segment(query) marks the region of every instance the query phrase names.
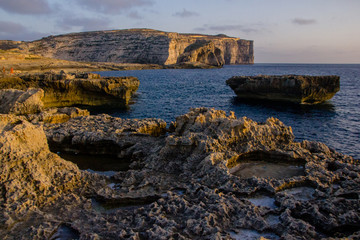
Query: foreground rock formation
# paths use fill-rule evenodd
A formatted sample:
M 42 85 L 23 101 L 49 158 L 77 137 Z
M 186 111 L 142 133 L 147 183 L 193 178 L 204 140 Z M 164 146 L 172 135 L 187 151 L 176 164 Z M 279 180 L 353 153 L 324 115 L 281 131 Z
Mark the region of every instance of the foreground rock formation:
M 44 91 L 41 89 L 30 88 L 25 91 L 14 89 L 0 89 L 0 113 L 4 113 L 8 114 L 9 113 L 17 115 L 22 115 L 27 114 L 36 113 L 40 112 L 43 108 L 43 104 L 42 99 L 44 95 Z
M 272 76 L 260 75 L 258 76 L 236 76 L 229 79 L 226 82 L 240 98 L 259 99 L 282 100 L 300 103 L 314 104 L 323 102 L 332 98 L 340 89 L 340 76 L 314 76 L 292 75 Z
M 222 66 L 222 64 L 254 64 L 253 45 L 252 41 L 229 37 L 224 35 L 214 36 L 194 34 L 184 34 L 163 32 L 149 29 L 131 29 L 127 30 L 101 31 L 95 32 L 74 33 L 56 36 L 51 36 L 32 42 L 12 42 L 0 43 L 0 47 L 18 48 L 32 54 L 40 55 L 45 57 L 75 61 L 96 62 L 135 63 L 141 63 L 167 65 L 177 64 L 192 61 L 218 66 Z
M 89 111 L 81 109 L 74 107 L 52 108 L 44 109 L 43 96 L 44 98 L 44 91 L 41 89 L 30 88 L 25 91 L 14 89 L 4 89 L 0 90 L 0 113 L 5 114 L 10 114 L 20 116 L 16 119 L 20 119 L 32 122 L 33 123 L 60 123 L 68 121 L 71 118 L 75 118 L 81 116 L 86 116 L 90 115 Z
M 48 150 L 44 132 L 41 127 L 31 124 L 12 115 L 1 115 L 1 153 L 0 235 L 7 239 L 52 239 L 69 237 L 79 239 L 256 239 L 262 237 L 269 239 L 309 239 L 360 238 L 360 207 L 359 192 L 360 166 L 359 161 L 337 152 L 318 142 L 294 142 L 292 130 L 277 119 L 271 118 L 263 123 L 257 123 L 245 117 L 238 119 L 231 113 L 198 107 L 177 118 L 164 135 L 165 123 L 158 119 L 126 120 L 103 115 L 75 118 L 61 124 L 44 124 L 47 138 L 53 151 L 75 151 L 79 154 L 90 150 L 99 156 L 98 161 L 103 161 L 102 153 L 116 154 L 117 161 L 130 160 L 129 169 L 106 176 L 79 170 L 74 164 L 63 160 Z
M 40 94 L 44 95 L 41 99 L 45 108 L 52 107 L 64 107 L 76 105 L 86 105 L 90 106 L 105 105 L 112 105 L 120 107 L 126 106 L 134 92 L 138 89 L 140 83 L 138 79 L 134 77 L 101 77 L 97 74 L 85 73 L 66 73 L 62 71 L 61 73 L 53 73 L 51 72 L 35 74 L 26 74 L 0 79 L 0 88 L 5 89 L 21 89 L 25 90 L 30 87 L 35 88 L 41 88 L 41 94 L 40 93 L 35 96 L 40 102 Z M 19 97 L 21 91 L 13 90 L 1 90 L 5 91 L 1 100 L 1 104 L 7 105 L 8 101 L 5 96 L 11 97 L 7 92 L 12 91 L 12 100 L 15 101 L 15 98 L 23 98 L 27 95 L 29 95 L 29 89 Z
M 80 171 L 76 165 L 62 159 L 57 155 L 49 151 L 44 131 L 41 126 L 36 126 L 18 117 L 11 115 L 0 114 L 0 140 L 1 144 L 0 151 L 0 196 L 0 234 L 3 239 L 44 239 L 48 238 L 52 230 L 49 228 L 56 228 L 64 219 L 56 219 L 55 212 L 44 212 L 44 208 L 61 203 L 64 206 L 72 206 L 81 201 L 81 191 L 87 191 L 90 182 L 101 184 L 102 179 L 95 175 L 90 175 L 86 172 Z M 40 226 L 45 223 L 45 230 Z M 32 226 L 37 226 L 35 230 Z

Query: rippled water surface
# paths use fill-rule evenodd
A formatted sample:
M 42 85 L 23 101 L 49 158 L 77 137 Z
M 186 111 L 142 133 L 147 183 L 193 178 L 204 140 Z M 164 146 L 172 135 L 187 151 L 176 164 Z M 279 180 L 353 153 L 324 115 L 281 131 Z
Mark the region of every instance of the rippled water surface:
M 117 71 L 101 72 L 101 76 L 134 76 L 140 79 L 140 86 L 129 110 L 107 109 L 106 112 L 122 118 L 141 118 L 150 117 L 161 118 L 169 122 L 174 121 L 176 116 L 186 113 L 192 107 L 211 107 L 228 111 L 234 111 L 237 117 L 247 116 L 256 121 L 264 121 L 269 117 L 273 116 L 278 118 L 286 124 L 292 126 L 297 142 L 305 139 L 323 142 L 341 152 L 360 158 L 360 65 L 354 64 L 343 64 L 339 65 L 327 64 L 256 64 L 252 65 L 226 66 L 221 69 L 180 69 L 128 71 Z M 228 78 L 238 75 L 257 75 L 260 74 L 274 75 L 287 74 L 326 75 L 340 75 L 341 89 L 329 102 L 318 105 L 297 105 L 284 103 L 270 102 L 265 100 L 257 101 L 245 101 L 237 99 L 235 93 L 224 83 Z

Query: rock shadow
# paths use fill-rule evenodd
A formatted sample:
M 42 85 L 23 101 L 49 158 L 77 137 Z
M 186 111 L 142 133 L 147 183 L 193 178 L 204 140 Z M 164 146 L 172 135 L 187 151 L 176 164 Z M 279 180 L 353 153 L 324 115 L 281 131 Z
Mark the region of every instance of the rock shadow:
M 249 178 L 253 177 L 268 178 L 280 179 L 289 178 L 297 176 L 305 176 L 305 160 L 301 159 L 297 159 L 281 153 L 270 151 L 254 151 L 252 152 L 246 153 L 239 156 L 235 161 L 235 166 L 230 169 L 230 173 L 241 178 Z
M 290 102 L 282 101 L 258 99 L 249 99 L 234 97 L 229 101 L 231 101 L 231 105 L 235 107 L 236 109 L 240 107 L 245 107 L 243 106 L 259 109 L 259 111 L 264 110 L 262 109 L 274 110 L 278 112 L 292 113 L 298 115 L 303 115 L 308 113 L 317 112 L 321 112 L 333 115 L 336 113 L 336 109 L 334 105 L 329 101 L 319 104 L 312 105 L 308 104 L 298 104 Z

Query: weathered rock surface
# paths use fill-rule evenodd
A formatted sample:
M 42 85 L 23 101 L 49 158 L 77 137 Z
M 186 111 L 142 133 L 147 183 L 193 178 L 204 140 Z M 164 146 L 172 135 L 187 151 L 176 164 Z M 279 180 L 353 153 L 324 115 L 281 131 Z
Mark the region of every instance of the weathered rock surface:
M 294 75 L 271 76 L 263 75 L 257 76 L 236 76 L 229 79 L 226 82 L 240 98 L 259 99 L 284 100 L 299 103 L 317 104 L 330 99 L 340 90 L 340 76 L 316 76 Z
M 90 115 L 89 111 L 81 109 L 75 107 L 53 108 L 44 109 L 44 105 L 42 100 L 44 96 L 44 91 L 40 89 L 29 88 L 25 91 L 14 89 L 4 89 L 0 90 L 0 113 L 19 115 L 23 115 L 23 120 L 29 121 L 33 123 L 60 123 L 65 122 L 72 118 Z
M 140 148 L 145 148 L 148 150 L 143 150 L 141 154 L 148 153 L 158 140 L 155 138 L 166 133 L 166 122 L 159 119 L 147 119 L 137 120 L 116 118 L 105 114 L 94 116 L 86 116 L 73 119 L 63 124 L 47 125 L 46 130 L 50 147 L 53 151 L 63 151 L 81 153 L 102 154 L 113 155 L 122 158 L 140 158 Z
M 49 72 L 45 73 L 35 74 L 27 74 L 21 75 L 14 81 L 1 81 L 1 88 L 14 88 L 25 89 L 31 87 L 40 88 L 44 90 L 44 96 L 42 100 L 44 103 L 44 107 L 63 107 L 77 105 L 86 105 L 93 106 L 110 104 L 124 107 L 129 101 L 132 95 L 138 88 L 140 83 L 138 79 L 134 77 L 101 77 L 97 74 L 83 73 L 68 73 L 62 72 L 58 74 Z
M 128 152 L 133 162 L 128 171 L 120 172 L 107 179 L 110 183 L 108 187 L 103 184 L 94 184 L 96 174 L 90 174 L 86 183 L 92 186 L 84 193 L 72 192 L 73 199 L 51 204 L 34 213 L 38 220 L 24 219 L 20 225 L 9 225 L 1 230 L 1 235 L 10 238 L 23 234 L 25 239 L 35 236 L 49 238 L 62 232 L 58 229 L 65 229 L 82 239 L 231 239 L 251 237 L 255 239 L 262 237 L 270 239 L 289 239 L 356 238 L 360 237 L 360 202 L 359 198 L 360 174 L 360 166 L 359 161 L 330 149 L 323 144 L 309 141 L 295 142 L 292 130 L 277 119 L 271 118 L 263 123 L 257 123 L 245 117 L 237 119 L 234 115 L 212 109 L 197 108 L 178 118 L 169 128 L 168 134 L 157 136 L 159 131 L 153 129 L 164 129 L 160 120 L 126 120 L 113 118 L 106 115 L 84 117 L 80 119 L 74 119 L 62 124 L 46 125 L 46 134 L 49 141 L 57 141 L 58 147 L 80 149 L 85 144 L 111 140 L 111 144 L 103 144 L 102 149 L 118 147 L 117 152 Z M 235 174 L 239 169 L 259 160 L 276 164 L 290 163 L 302 169 L 302 173 L 291 176 L 267 177 L 263 169 L 258 170 L 260 174 L 249 177 L 242 177 Z M 5 209 L 3 215 L 11 213 L 9 209 Z M 126 140 L 131 144 L 125 145 Z
M 4 113 L 8 114 L 9 113 L 17 115 L 21 115 L 35 113 L 40 112 L 43 108 L 43 104 L 42 99 L 44 95 L 44 91 L 42 89 L 38 89 L 30 88 L 25 91 L 14 89 L 0 89 L 0 113 Z
M 83 116 L 89 116 L 90 112 L 87 110 L 81 109 L 74 107 L 65 107 L 63 108 L 48 108 L 37 114 L 30 114 L 26 115 L 26 119 L 31 122 L 35 124 L 40 123 L 51 124 L 62 123 L 67 121 L 71 119 L 71 118 L 75 118 Z
M 46 218 L 50 217 L 50 222 L 46 223 L 56 227 L 57 223 L 51 221 L 55 220 L 52 215 L 46 216 L 40 211 L 44 206 L 48 206 L 59 201 L 70 201 L 72 205 L 80 200 L 78 191 L 86 189 L 87 181 L 92 181 L 96 176 L 91 177 L 85 172 L 81 172 L 75 164 L 64 160 L 49 150 L 44 132 L 40 126 L 35 126 L 19 117 L 12 115 L 8 115 L 0 114 L 0 187 L 0 234 L 3 239 L 36 239 L 47 238 L 47 236 L 34 236 L 32 232 L 25 234 L 24 230 L 34 225 L 42 223 Z
M 120 30 L 91 32 L 75 33 L 56 36 L 51 36 L 32 42 L 13 43 L 19 48 L 27 51 L 32 54 L 41 55 L 46 57 L 53 58 L 76 61 L 95 62 L 138 63 L 144 63 L 166 65 L 175 64 L 179 62 L 179 58 L 182 54 L 186 53 L 191 45 L 198 45 L 199 41 L 202 42 L 206 41 L 214 44 L 213 54 L 221 58 L 221 62 L 227 64 L 253 64 L 254 60 L 253 51 L 253 41 L 246 40 L 224 36 L 216 36 L 189 34 L 184 34 L 163 32 L 149 29 L 131 29 L 129 30 Z M 198 53 L 195 61 L 208 63 L 217 63 L 212 60 L 209 62 L 207 58 L 203 58 Z M 187 58 L 181 57 L 182 61 L 188 61 Z M 194 51 L 191 55 L 195 55 Z
M 185 49 L 184 53 L 179 56 L 177 60 L 177 63 L 195 62 L 199 62 L 215 66 L 220 66 L 224 65 L 224 57 L 221 50 L 219 48 L 215 47 L 214 43 L 210 41 L 198 41 L 196 42 Z

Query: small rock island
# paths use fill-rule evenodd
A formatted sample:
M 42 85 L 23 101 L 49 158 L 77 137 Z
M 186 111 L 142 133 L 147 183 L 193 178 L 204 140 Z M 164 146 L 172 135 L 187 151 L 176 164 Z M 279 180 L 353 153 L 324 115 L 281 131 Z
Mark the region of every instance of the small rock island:
M 258 76 L 235 76 L 227 80 L 225 83 L 231 87 L 239 98 L 276 100 L 287 101 L 304 104 L 315 104 L 323 102 L 332 98 L 340 89 L 340 76 L 318 76 L 296 75 L 282 75 L 276 76 L 260 75 Z

